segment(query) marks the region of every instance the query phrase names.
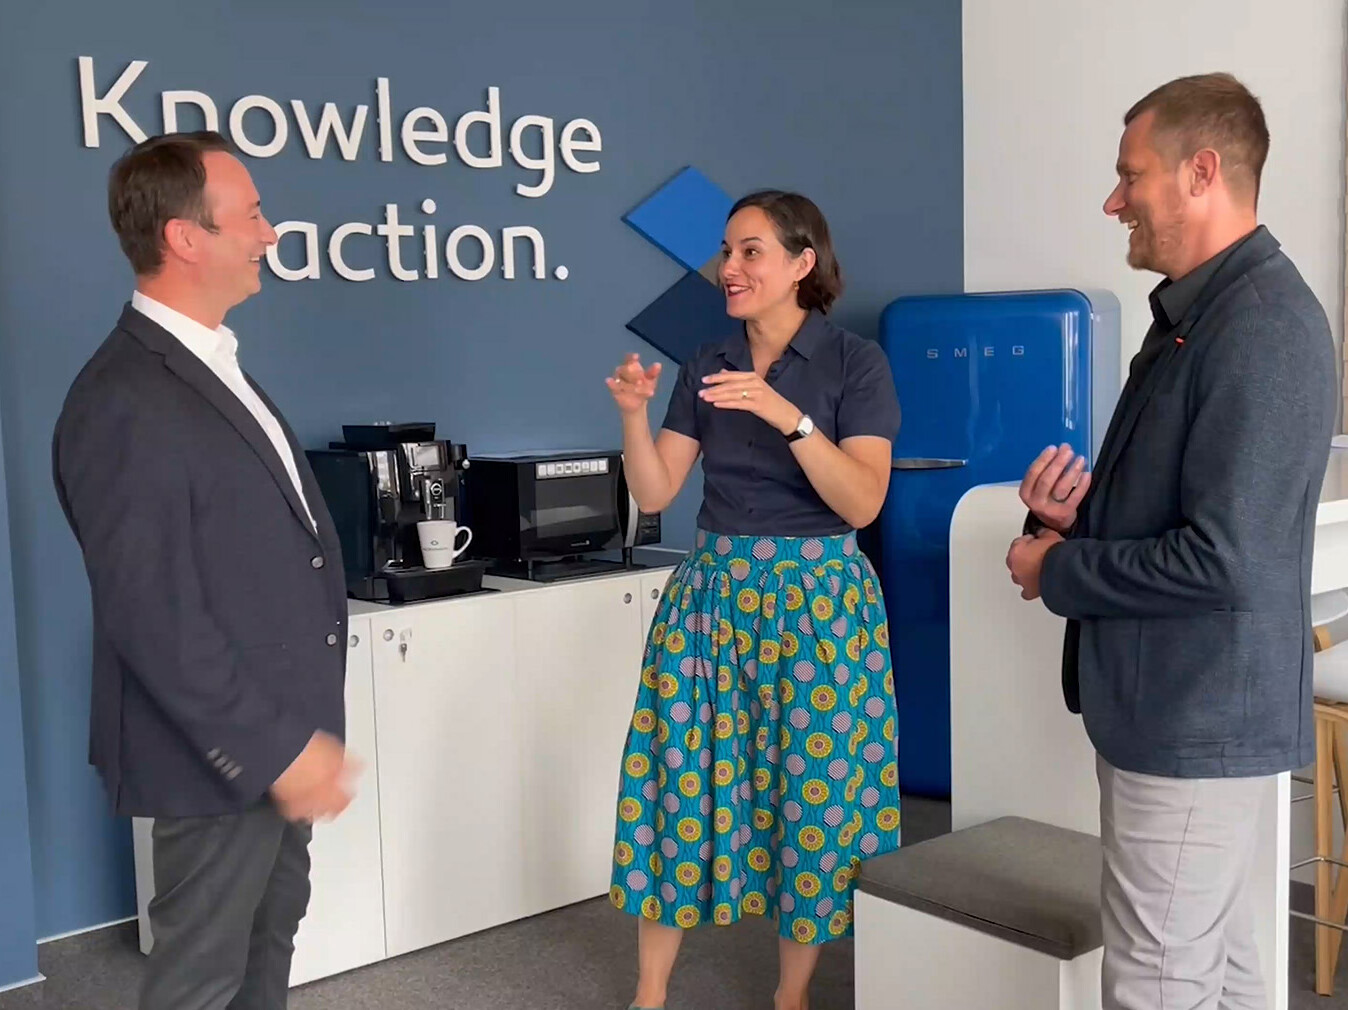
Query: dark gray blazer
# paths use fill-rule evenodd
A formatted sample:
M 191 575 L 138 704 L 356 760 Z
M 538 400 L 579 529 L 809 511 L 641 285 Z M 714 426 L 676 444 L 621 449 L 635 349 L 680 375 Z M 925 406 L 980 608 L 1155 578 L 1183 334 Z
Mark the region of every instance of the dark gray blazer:
M 1313 760 L 1310 580 L 1316 512 L 1336 415 L 1337 392 L 1334 347 L 1324 311 L 1276 240 L 1262 227 L 1233 252 L 1212 277 L 1140 382 L 1131 376 L 1117 406 L 1072 536 L 1046 554 L 1040 590 L 1049 610 L 1068 619 L 1062 678 L 1069 708 L 1082 714 L 1090 739 L 1104 759 L 1120 770 L 1174 777 L 1264 776 L 1303 766 Z
M 54 478 L 60 503 L 82 549 L 91 588 L 94 627 L 90 759 L 103 778 L 118 815 L 203 816 L 237 812 L 259 801 L 318 728 L 343 737 L 346 601 L 339 541 L 303 452 L 275 406 L 263 398 L 286 432 L 318 530 L 316 536 L 275 448 L 247 409 L 204 363 L 171 334 L 128 305 L 114 330 L 75 379 L 56 426 L 53 443 Z

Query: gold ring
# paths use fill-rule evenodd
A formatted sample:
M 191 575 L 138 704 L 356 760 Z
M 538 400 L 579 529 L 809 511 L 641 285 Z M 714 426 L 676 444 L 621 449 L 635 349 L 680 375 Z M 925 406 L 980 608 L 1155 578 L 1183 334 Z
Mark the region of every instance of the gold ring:
M 749 391 L 746 389 L 742 391 L 742 399 L 747 399 L 749 396 Z

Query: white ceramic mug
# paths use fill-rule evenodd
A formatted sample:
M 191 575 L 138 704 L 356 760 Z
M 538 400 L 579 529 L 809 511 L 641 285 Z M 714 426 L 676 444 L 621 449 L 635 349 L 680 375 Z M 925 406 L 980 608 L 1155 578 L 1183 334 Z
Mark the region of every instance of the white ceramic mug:
M 454 520 L 426 520 L 417 523 L 419 541 L 425 569 L 445 569 L 451 567 L 453 561 L 465 551 L 471 542 L 472 532 L 469 527 L 458 525 Z M 457 544 L 459 534 L 467 534 L 461 546 Z

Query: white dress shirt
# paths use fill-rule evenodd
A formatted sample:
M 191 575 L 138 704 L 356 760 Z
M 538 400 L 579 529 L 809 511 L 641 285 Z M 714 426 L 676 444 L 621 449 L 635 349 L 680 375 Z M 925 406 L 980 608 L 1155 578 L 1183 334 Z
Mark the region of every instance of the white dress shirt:
M 132 306 L 173 335 L 204 363 L 242 403 L 257 421 L 271 442 L 292 482 L 312 527 L 316 526 L 301 484 L 292 450 L 279 423 L 246 379 L 240 367 L 237 356 L 238 341 L 233 332 L 222 324 L 214 331 L 136 290 L 132 297 Z

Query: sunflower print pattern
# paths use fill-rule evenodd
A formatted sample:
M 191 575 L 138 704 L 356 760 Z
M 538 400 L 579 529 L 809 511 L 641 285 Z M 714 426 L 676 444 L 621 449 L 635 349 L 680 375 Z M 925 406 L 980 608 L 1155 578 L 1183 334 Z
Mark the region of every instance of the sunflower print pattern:
M 699 530 L 696 546 L 672 575 L 649 633 L 638 694 L 621 767 L 610 900 L 619 910 L 686 930 L 705 924 L 730 925 L 746 914 L 776 916 L 779 934 L 810 945 L 851 935 L 854 883 L 861 861 L 895 850 L 900 841 L 896 711 L 886 616 L 875 572 L 851 533 L 834 537 L 780 538 L 725 536 Z

